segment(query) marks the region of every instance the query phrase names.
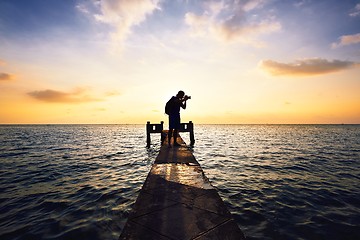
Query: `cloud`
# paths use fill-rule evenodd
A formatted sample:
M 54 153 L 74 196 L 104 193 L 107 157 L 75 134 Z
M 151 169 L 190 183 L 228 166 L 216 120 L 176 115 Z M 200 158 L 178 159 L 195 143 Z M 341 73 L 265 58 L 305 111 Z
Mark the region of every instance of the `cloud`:
M 185 18 L 185 23 L 188 25 L 192 28 L 192 30 L 191 34 L 194 36 L 204 36 L 208 31 L 208 24 L 210 20 L 211 19 L 207 16 L 204 16 L 198 15 L 191 13 L 186 13 Z
M 91 14 L 89 8 L 89 6 L 84 4 L 85 3 L 80 3 L 74 7 L 80 12 L 87 15 L 90 14 Z
M 354 8 L 353 10 L 352 8 L 352 10 L 349 15 L 349 16 L 354 17 L 360 16 L 360 3 L 358 3 Z
M 243 10 L 247 12 L 255 9 L 262 8 L 265 4 L 268 1 L 266 0 L 250 0 L 246 1 L 235 1 L 236 4 L 240 4 L 241 7 L 243 4 Z
M 208 4 L 204 4 L 204 10 L 202 15 L 189 12 L 185 15 L 185 22 L 190 28 L 192 36 L 202 36 L 209 34 L 217 38 L 227 42 L 232 41 L 239 41 L 257 46 L 260 43 L 253 38 L 261 34 L 265 34 L 277 31 L 281 29 L 281 24 L 276 20 L 274 16 L 263 13 L 259 14 L 255 11 L 262 9 L 266 1 L 262 0 L 255 0 L 251 1 L 235 1 L 227 2 L 223 1 L 217 2 L 209 2 Z
M 245 40 L 251 36 L 261 34 L 273 32 L 279 30 L 281 27 L 279 23 L 269 20 L 264 20 L 260 22 L 254 23 L 248 23 L 244 24 L 240 23 L 241 24 L 237 23 L 236 17 L 232 17 L 235 19 L 230 19 L 227 21 L 221 24 L 216 25 L 215 28 L 219 36 L 227 41 L 235 40 L 240 38 L 244 38 L 244 40 Z
M 110 97 L 114 96 L 118 96 L 122 94 L 120 92 L 116 90 L 111 90 L 113 91 L 109 91 L 105 93 L 105 96 Z
M 15 78 L 14 75 L 9 74 L 5 73 L 0 73 L 0 81 L 4 81 L 13 80 Z
M 293 63 L 281 63 L 271 60 L 264 60 L 260 62 L 260 67 L 271 74 L 277 76 L 283 75 L 304 76 L 309 76 L 313 75 L 326 74 L 343 70 L 358 65 L 358 64 L 353 62 L 347 61 L 335 60 L 331 61 L 324 59 L 316 58 L 309 59 L 297 60 Z
M 348 45 L 360 43 L 360 33 L 356 33 L 358 34 L 350 35 L 344 35 L 339 38 L 339 42 L 332 43 L 331 47 L 334 48 L 335 48 Z
M 52 89 L 37 91 L 30 92 L 27 94 L 38 100 L 51 103 L 80 103 L 97 101 L 101 101 L 104 99 L 94 97 L 90 95 L 89 95 L 87 90 L 82 88 L 78 88 L 71 92 L 65 92 L 54 90 L 50 90 Z
M 152 14 L 155 10 L 159 9 L 159 0 L 100 0 L 97 5 L 99 13 L 93 15 L 96 20 L 103 23 L 107 24 L 113 27 L 113 31 L 111 35 L 112 40 L 120 46 L 126 38 L 131 34 L 131 29 L 132 27 L 141 23 L 146 20 L 147 16 Z M 78 5 L 77 8 L 80 11 L 87 14 L 90 11 L 83 6 L 85 5 Z
M 2 72 L 0 72 L 0 81 L 7 81 L 15 79 L 15 75 L 10 74 Z M 1 59 L 0 60 L 0 66 L 5 66 L 7 65 L 6 61 L 5 61 Z
M 299 8 L 306 4 L 310 1 L 312 0 L 301 0 L 299 1 L 294 3 L 294 6 L 297 8 Z

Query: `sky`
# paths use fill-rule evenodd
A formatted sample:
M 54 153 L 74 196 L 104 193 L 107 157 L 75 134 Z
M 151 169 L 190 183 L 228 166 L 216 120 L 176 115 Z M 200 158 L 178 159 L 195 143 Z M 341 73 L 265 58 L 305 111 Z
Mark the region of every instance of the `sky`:
M 76 124 L 80 123 L 129 124 L 144 124 L 148 121 L 155 123 L 168 120 L 164 110 L 166 101 L 180 90 L 192 97 L 187 104 L 187 109 L 181 112 L 182 122 L 192 121 L 196 124 L 360 124 L 360 1 L 348 0 L 128 0 L 0 0 L 0 124 Z

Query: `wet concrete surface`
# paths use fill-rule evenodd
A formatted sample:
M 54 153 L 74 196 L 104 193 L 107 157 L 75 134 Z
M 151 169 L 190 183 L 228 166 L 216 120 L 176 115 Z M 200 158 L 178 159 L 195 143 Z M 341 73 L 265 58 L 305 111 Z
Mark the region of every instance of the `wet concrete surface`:
M 245 239 L 244 235 L 233 219 L 217 192 L 212 186 L 204 174 L 199 164 L 189 149 L 179 136 L 178 141 L 182 146 L 169 148 L 166 139 L 149 173 L 130 214 L 127 222 L 119 239 L 175 239 L 179 240 L 202 239 L 227 239 L 232 240 Z

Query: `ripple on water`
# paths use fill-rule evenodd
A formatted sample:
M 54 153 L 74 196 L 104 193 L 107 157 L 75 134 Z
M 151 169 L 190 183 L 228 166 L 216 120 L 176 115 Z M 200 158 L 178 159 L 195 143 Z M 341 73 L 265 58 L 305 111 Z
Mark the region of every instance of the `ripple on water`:
M 360 231 L 353 223 L 359 223 L 360 209 L 359 211 L 360 187 L 358 183 L 360 172 L 360 125 L 350 127 L 337 125 L 250 125 L 216 126 L 207 125 L 196 129 L 207 133 L 205 145 L 198 140 L 194 150 L 194 155 L 202 166 L 207 176 L 219 191 L 236 220 L 249 239 L 360 239 Z M 226 128 L 232 135 L 226 137 L 222 134 L 218 137 L 217 133 Z M 230 142 L 232 147 L 226 147 Z
M 145 147 L 145 139 L 142 126 L 105 125 L 101 126 L 69 125 L 45 126 L 36 125 L 32 126 L 10 126 L 0 127 L 1 154 L 0 183 L 1 194 L 0 199 L 0 225 L 1 239 L 117 239 L 140 189 L 156 156 L 159 146 L 155 145 L 147 151 Z
M 358 183 L 360 174 L 360 126 L 341 125 L 196 125 L 196 144 L 193 150 L 195 157 L 200 163 L 206 175 L 217 189 L 237 222 L 249 239 L 360 239 L 360 231 L 358 227 L 360 220 L 360 187 Z M 145 148 L 145 126 L 141 125 L 29 125 L 25 126 L 0 126 L 0 239 L 118 239 L 132 206 L 156 156 L 160 147 L 157 141 L 150 149 Z M 184 134 L 185 142 L 188 136 Z

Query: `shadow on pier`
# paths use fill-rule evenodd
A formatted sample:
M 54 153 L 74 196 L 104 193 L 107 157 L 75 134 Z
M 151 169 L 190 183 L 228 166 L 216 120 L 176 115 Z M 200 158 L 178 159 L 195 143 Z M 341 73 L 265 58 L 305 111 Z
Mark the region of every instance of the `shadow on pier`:
M 242 232 L 233 219 L 217 192 L 212 186 L 204 174 L 201 167 L 180 136 L 176 139 L 182 145 L 179 147 L 168 148 L 167 141 L 167 135 L 164 133 L 163 144 L 134 205 L 133 209 L 129 216 L 128 220 L 119 239 L 176 239 L 180 240 L 201 239 L 229 239 L 240 240 L 245 238 Z

